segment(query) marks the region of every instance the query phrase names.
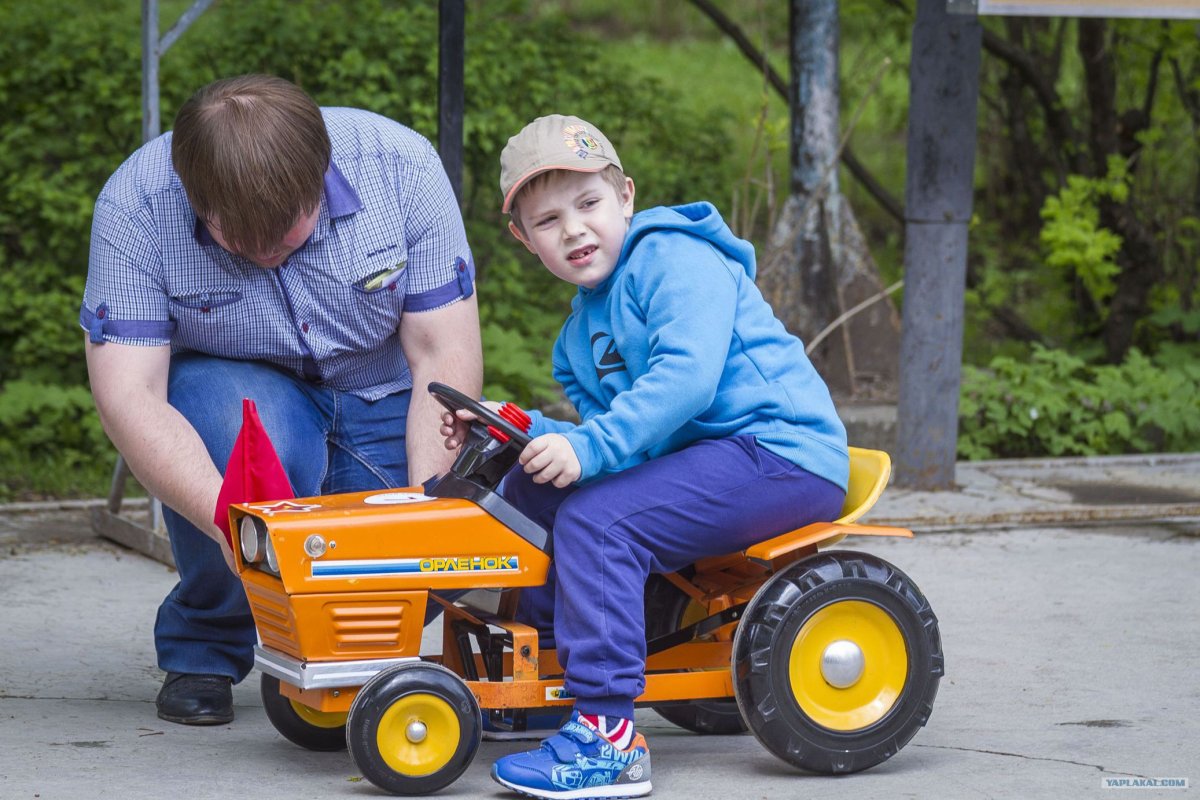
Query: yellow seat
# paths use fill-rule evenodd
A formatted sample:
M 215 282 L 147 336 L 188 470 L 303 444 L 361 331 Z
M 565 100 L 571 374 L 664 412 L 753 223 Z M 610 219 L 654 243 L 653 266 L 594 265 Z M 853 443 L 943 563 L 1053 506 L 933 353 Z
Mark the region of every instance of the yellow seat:
M 794 558 L 796 553 L 805 548 L 834 545 L 848 534 L 912 537 L 912 532 L 906 529 L 855 524 L 876 502 L 888 484 L 890 473 L 890 456 L 882 451 L 850 447 L 850 473 L 848 487 L 840 518 L 833 522 L 817 522 L 780 535 L 745 549 L 744 555 L 754 561 L 768 563 L 780 558 Z
M 845 524 L 855 521 L 868 511 L 876 502 L 888 484 L 891 469 L 890 456 L 884 451 L 850 447 L 850 472 L 848 489 L 840 517 L 835 522 Z

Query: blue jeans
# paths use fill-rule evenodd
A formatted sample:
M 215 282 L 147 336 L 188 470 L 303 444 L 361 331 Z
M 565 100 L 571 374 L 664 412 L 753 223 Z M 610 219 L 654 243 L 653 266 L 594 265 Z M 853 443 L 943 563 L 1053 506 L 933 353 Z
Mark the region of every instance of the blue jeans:
M 242 398 L 252 399 L 298 497 L 407 486 L 406 429 L 410 392 L 402 392 L 371 403 L 347 393 L 313 385 L 265 363 L 230 360 L 183 352 L 172 357 L 169 376 L 168 402 L 196 428 L 218 470 L 224 471 L 242 423 Z M 252 669 L 255 628 L 239 578 L 229 571 L 216 543 L 172 509 L 164 508 L 164 515 L 180 580 L 159 608 L 154 631 L 160 669 L 171 672 L 226 675 L 239 682 Z
M 512 504 L 553 533 L 553 564 L 545 585 L 522 590 L 516 617 L 543 632 L 552 630 L 558 658 L 565 671 L 565 688 L 575 696 L 578 712 L 632 718 L 635 698 L 643 692 L 646 651 L 643 593 L 650 572 L 671 573 L 701 558 L 731 553 L 812 522 L 838 518 L 846 493 L 835 485 L 758 446 L 751 435 L 705 441 L 588 484 L 558 490 L 550 484 L 536 484 L 518 468 L 506 475 L 502 493 Z

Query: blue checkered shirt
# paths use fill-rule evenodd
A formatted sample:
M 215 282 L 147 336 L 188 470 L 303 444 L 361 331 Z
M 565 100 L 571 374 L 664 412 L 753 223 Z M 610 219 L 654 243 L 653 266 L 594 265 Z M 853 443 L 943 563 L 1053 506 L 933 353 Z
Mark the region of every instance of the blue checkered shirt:
M 280 267 L 267 270 L 221 248 L 194 214 L 171 163 L 169 132 L 137 150 L 111 177 L 95 203 L 88 275 L 79 321 L 93 342 L 172 347 L 172 352 L 194 351 L 230 359 L 266 361 L 311 381 L 371 400 L 411 387 L 411 376 L 397 335 L 403 314 L 438 308 L 473 294 L 474 266 L 456 201 L 438 156 L 427 140 L 408 128 L 370 112 L 341 108 L 322 109 L 332 143 L 332 162 L 326 174 L 318 222 L 311 238 Z

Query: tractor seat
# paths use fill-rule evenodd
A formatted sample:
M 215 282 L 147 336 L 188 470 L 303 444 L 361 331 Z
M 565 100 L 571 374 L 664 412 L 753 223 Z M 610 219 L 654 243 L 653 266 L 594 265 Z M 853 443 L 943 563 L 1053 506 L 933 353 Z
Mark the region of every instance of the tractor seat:
M 889 455 L 883 451 L 850 447 L 850 474 L 847 492 L 840 517 L 835 521 L 843 525 L 856 521 L 873 506 L 888 484 L 891 468 Z
M 891 468 L 889 455 L 884 451 L 850 447 L 850 473 L 847 492 L 840 517 L 833 522 L 817 522 L 772 538 L 746 549 L 743 557 L 762 563 L 767 563 L 801 549 L 819 544 L 826 546 L 836 543 L 849 533 L 869 535 L 912 536 L 911 531 L 899 528 L 883 527 L 855 524 L 876 502 L 888 484 Z M 701 570 L 708 566 L 702 562 L 697 562 L 697 569 Z M 717 566 L 714 559 L 710 566 Z

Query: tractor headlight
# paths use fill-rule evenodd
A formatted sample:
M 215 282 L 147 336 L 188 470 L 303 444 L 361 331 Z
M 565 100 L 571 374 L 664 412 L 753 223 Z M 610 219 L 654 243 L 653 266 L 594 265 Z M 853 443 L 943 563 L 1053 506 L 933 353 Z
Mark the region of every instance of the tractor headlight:
M 239 536 L 242 555 L 245 562 L 252 563 L 262 560 L 265 548 L 266 532 L 259 520 L 250 516 L 246 516 L 241 519 L 239 526 Z
M 278 576 L 279 570 L 278 558 L 273 543 L 268 535 L 265 539 L 265 558 L 267 569 Z

